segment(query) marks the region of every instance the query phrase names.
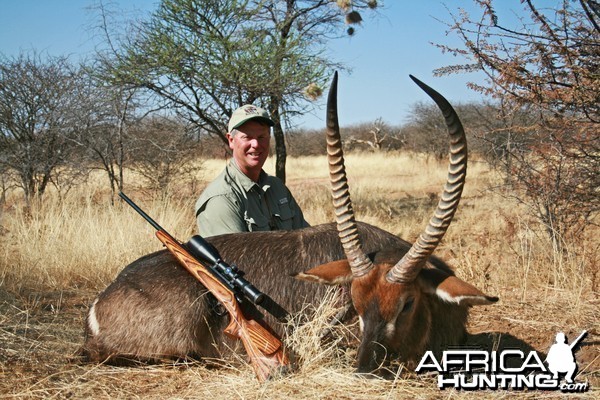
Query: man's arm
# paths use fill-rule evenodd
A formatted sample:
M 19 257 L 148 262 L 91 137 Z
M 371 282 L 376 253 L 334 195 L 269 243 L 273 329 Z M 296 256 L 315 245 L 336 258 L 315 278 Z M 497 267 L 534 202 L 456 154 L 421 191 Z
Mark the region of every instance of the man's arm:
M 247 231 L 247 227 L 243 217 L 240 213 L 240 208 L 230 199 L 226 196 L 222 195 L 218 195 L 210 198 L 201 206 L 197 213 L 197 223 L 200 236 L 207 237 L 228 233 L 243 232 Z

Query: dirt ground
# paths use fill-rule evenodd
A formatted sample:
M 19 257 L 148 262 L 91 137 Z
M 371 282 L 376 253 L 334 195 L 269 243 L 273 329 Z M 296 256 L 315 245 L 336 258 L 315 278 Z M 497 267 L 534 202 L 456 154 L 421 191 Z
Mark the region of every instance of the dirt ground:
M 502 398 L 520 396 L 532 398 L 564 396 L 559 392 L 509 392 L 503 391 L 467 392 L 450 389 L 439 391 L 434 377 L 416 377 L 411 373 L 394 381 L 366 380 L 353 377 L 351 364 L 333 369 L 315 369 L 287 377 L 280 382 L 258 383 L 247 365 L 209 369 L 199 363 L 121 368 L 104 365 L 92 365 L 80 363 L 75 354 L 83 339 L 83 322 L 88 305 L 96 294 L 88 292 L 32 293 L 17 295 L 4 291 L 0 288 L 0 398 L 207 398 L 285 398 L 289 397 L 322 398 L 453 398 L 471 397 Z M 475 334 L 483 332 L 491 333 L 502 341 L 516 338 L 530 345 L 541 353 L 545 353 L 551 345 L 557 332 L 564 331 L 569 341 L 573 340 L 584 330 L 589 331 L 587 336 L 575 354 L 579 369 L 576 382 L 588 382 L 590 389 L 585 393 L 576 395 L 581 398 L 600 398 L 600 331 L 599 318 L 600 302 L 595 294 L 586 294 L 580 305 L 565 304 L 561 299 L 561 293 L 545 293 L 525 302 L 518 301 L 519 295 L 508 291 L 500 294 L 501 300 L 497 305 L 475 308 L 471 314 L 470 332 Z M 582 307 L 575 313 L 570 312 L 574 307 Z

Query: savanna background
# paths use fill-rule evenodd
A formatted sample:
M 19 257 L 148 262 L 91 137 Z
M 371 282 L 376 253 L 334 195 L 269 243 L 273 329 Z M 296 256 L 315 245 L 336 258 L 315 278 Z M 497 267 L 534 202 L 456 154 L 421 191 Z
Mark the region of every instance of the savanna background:
M 335 310 L 325 303 L 313 321 L 299 329 L 289 342 L 301 356 L 299 371 L 287 377 L 259 385 L 250 366 L 241 359 L 220 369 L 208 369 L 200 363 L 124 368 L 80 363 L 74 355 L 82 343 L 85 312 L 93 299 L 125 265 L 142 255 L 162 248 L 151 227 L 125 204 L 111 204 L 111 193 L 94 176 L 62 197 L 52 192 L 29 212 L 23 209 L 19 195 L 9 195 L 4 209 L 2 238 L 0 364 L 3 377 L 0 391 L 7 397 L 42 398 L 86 398 L 90 397 L 165 398 L 217 397 L 262 398 L 304 397 L 309 398 L 479 397 L 483 394 L 437 390 L 435 376 L 420 376 L 399 367 L 396 381 L 369 380 L 352 375 L 355 348 L 340 351 L 334 343 L 320 344 L 319 333 Z M 470 333 L 491 332 L 511 334 L 533 345 L 540 353 L 548 350 L 557 332 L 563 330 L 571 341 L 586 328 L 590 333 L 583 346 L 576 354 L 580 369 L 579 381 L 589 381 L 593 389 L 586 394 L 593 398 L 598 384 L 599 348 L 597 341 L 599 313 L 597 258 L 594 235 L 582 240 L 581 251 L 559 254 L 540 226 L 521 205 L 502 194 L 490 190 L 502 177 L 472 156 L 465 191 L 458 214 L 437 253 L 456 269 L 457 275 L 500 299 L 494 306 L 476 307 L 472 310 L 469 328 Z M 430 160 L 425 154 L 402 152 L 378 153 L 357 152 L 347 155 L 348 172 L 357 217 L 413 241 L 431 214 L 445 176 L 445 161 Z M 326 160 L 322 155 L 290 158 L 288 183 L 312 224 L 331 221 L 333 216 L 330 204 Z M 191 186 L 179 185 L 167 198 L 146 193 L 143 186 L 131 188 L 127 193 L 177 238 L 188 238 L 195 230 L 193 214 L 194 192 Z M 225 160 L 206 160 L 198 169 L 198 188 L 223 168 Z M 486 392 L 483 396 L 502 398 L 509 393 Z M 530 397 L 555 396 L 551 393 L 535 392 Z
M 352 374 L 356 350 L 353 327 L 339 327 L 334 341 L 322 343 L 318 336 L 335 310 L 329 301 L 314 310 L 285 342 L 300 355 L 297 372 L 260 385 L 244 358 L 222 362 L 219 369 L 192 362 L 126 368 L 84 363 L 75 355 L 83 340 L 84 318 L 91 300 L 131 261 L 161 247 L 150 226 L 115 195 L 122 189 L 173 235 L 184 240 L 196 232 L 192 206 L 202 189 L 226 164 L 227 150 L 222 141 L 228 114 L 240 103 L 256 103 L 268 109 L 275 120 L 272 155 L 265 168 L 285 180 L 311 224 L 333 221 L 322 130 L 299 129 L 289 119 L 303 114 L 326 88 L 333 69 L 345 67 L 318 51 L 334 35 L 353 35 L 368 12 L 386 12 L 378 1 L 281 1 L 237 3 L 230 1 L 202 2 L 163 0 L 149 20 L 132 22 L 126 32 L 114 30 L 106 3 L 97 6 L 99 35 L 105 42 L 94 59 L 75 64 L 68 57 L 29 52 L 0 59 L 0 397 L 13 398 L 369 398 L 562 397 L 561 392 L 438 391 L 435 375 L 418 375 L 398 364 L 393 380 L 365 379 Z M 597 62 L 599 54 L 600 5 L 592 0 L 518 3 L 520 30 L 501 25 L 492 0 L 477 0 L 478 14 L 448 10 L 448 34 L 461 38 L 461 46 L 437 45 L 443 51 L 460 55 L 462 63 L 438 69 L 439 75 L 480 71 L 487 79 L 471 87 L 488 97 L 484 102 L 454 104 L 467 131 L 470 153 L 467 183 L 457 215 L 436 254 L 453 266 L 458 276 L 500 299 L 497 305 L 473 308 L 468 328 L 471 333 L 491 332 L 500 340 L 512 334 L 543 353 L 553 344 L 556 333 L 563 330 L 570 341 L 586 329 L 589 333 L 576 353 L 579 369 L 578 382 L 588 382 L 591 390 L 576 396 L 597 398 L 600 383 L 598 214 L 600 201 L 600 146 Z M 447 144 L 440 112 L 428 101 L 411 104 L 409 119 L 397 126 L 380 119 L 346 127 L 341 119 L 351 193 L 358 218 L 413 241 L 433 211 L 445 177 Z

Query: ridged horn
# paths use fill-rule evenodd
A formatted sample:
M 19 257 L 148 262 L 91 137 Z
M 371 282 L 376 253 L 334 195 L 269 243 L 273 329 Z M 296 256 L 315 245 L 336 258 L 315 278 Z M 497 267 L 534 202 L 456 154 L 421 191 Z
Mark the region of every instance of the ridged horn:
M 405 283 L 411 282 L 416 278 L 424 264 L 443 238 L 451 222 L 460 200 L 466 177 L 467 167 L 467 144 L 463 127 L 455 111 L 447 100 L 440 94 L 411 75 L 411 79 L 432 98 L 443 113 L 450 138 L 450 147 L 448 177 L 436 209 L 426 228 L 402 259 L 388 272 L 387 280 L 391 282 Z
M 327 155 L 333 202 L 338 232 L 344 251 L 348 260 L 354 277 L 359 277 L 370 271 L 374 267 L 371 261 L 363 252 L 351 202 L 344 161 L 337 111 L 337 86 L 338 74 L 335 72 L 329 92 L 327 104 Z

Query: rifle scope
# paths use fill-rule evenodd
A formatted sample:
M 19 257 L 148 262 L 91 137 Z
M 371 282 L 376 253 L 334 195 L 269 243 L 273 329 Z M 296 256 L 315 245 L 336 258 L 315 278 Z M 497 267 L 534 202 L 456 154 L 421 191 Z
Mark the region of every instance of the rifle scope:
M 229 265 L 222 260 L 220 255 L 216 248 L 199 235 L 193 235 L 190 239 L 186 246 L 192 255 L 205 262 L 211 265 L 214 270 L 225 279 L 225 281 L 237 289 L 254 304 L 258 305 L 264 300 L 265 295 L 261 292 L 242 276 L 243 272 L 233 265 Z

